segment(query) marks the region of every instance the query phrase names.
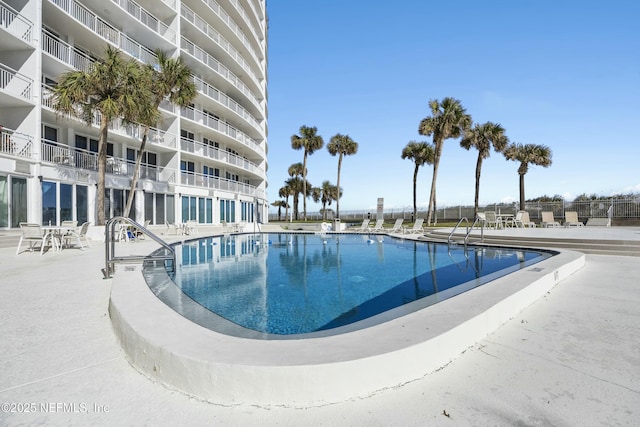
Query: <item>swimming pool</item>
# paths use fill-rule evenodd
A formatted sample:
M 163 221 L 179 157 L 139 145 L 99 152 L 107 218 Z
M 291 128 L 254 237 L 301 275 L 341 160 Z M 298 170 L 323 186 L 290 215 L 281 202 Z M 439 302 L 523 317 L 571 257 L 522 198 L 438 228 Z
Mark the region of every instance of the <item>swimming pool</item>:
M 189 320 L 213 330 L 236 336 L 269 339 L 283 339 L 336 334 L 374 325 L 426 307 L 553 256 L 553 251 L 475 246 L 461 247 L 438 243 L 399 239 L 380 235 L 336 234 L 269 233 L 209 237 L 176 245 L 177 267 L 171 281 L 154 280 L 157 270 L 147 270 L 145 274 L 149 286 L 158 297 Z

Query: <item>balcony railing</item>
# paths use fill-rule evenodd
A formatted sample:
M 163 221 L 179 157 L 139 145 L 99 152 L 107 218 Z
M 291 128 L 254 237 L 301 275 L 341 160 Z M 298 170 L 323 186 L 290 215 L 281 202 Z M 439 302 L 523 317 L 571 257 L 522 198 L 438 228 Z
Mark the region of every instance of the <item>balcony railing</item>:
M 197 90 L 228 108 L 253 125 L 256 129 L 260 129 L 260 125 L 256 118 L 252 115 L 243 107 L 234 100 L 228 96 L 196 76 L 192 76 L 194 84 L 196 85 Z
M 215 160 L 221 162 L 238 167 L 250 172 L 257 173 L 262 175 L 260 170 L 256 164 L 242 157 L 224 150 L 190 139 L 185 138 L 181 138 L 181 149 L 186 152 L 197 154 L 197 155 L 210 158 Z
M 145 9 L 132 0 L 111 0 L 141 23 L 174 44 L 176 40 L 176 33 L 168 25 L 161 21 Z
M 41 158 L 42 162 L 54 164 L 59 166 L 94 171 L 98 170 L 98 154 L 87 150 L 68 146 L 57 142 L 43 139 L 41 143 Z M 181 185 L 193 186 L 241 193 L 254 196 L 260 196 L 255 186 L 232 180 L 196 173 L 182 171 L 179 173 Z M 147 179 L 161 182 L 174 183 L 178 170 L 142 163 L 140 170 L 139 179 Z M 109 156 L 106 165 L 106 173 L 111 175 L 124 176 L 130 178 L 134 176 L 135 163 L 125 159 Z M 5 140 L 3 131 L 3 142 Z
M 29 20 L 7 6 L 3 4 L 0 4 L 0 27 L 4 28 L 9 32 L 28 43 L 31 43 L 33 31 L 33 23 Z
M 28 159 L 32 158 L 32 139 L 30 136 L 16 132 L 9 129 L 3 128 L 0 132 L 0 153 L 4 154 Z
M 182 37 L 181 48 L 192 56 L 228 81 L 255 104 L 259 109 L 260 105 L 260 102 L 253 92 L 248 88 L 246 84 L 225 66 L 202 49 L 186 38 Z
M 64 63 L 78 70 L 89 71 L 90 67 L 93 62 L 91 57 L 80 51 L 73 46 L 66 43 L 50 33 L 46 29 L 43 30 L 42 45 L 43 51 Z
M 180 184 L 190 186 L 202 187 L 206 188 L 232 192 L 237 193 L 241 193 L 252 196 L 259 196 L 257 187 L 237 181 L 214 176 L 191 172 L 181 171 L 180 174 Z
M 25 99 L 31 102 L 32 98 L 32 94 L 33 80 L 23 75 L 3 64 L 0 64 L 0 88 L 8 93 Z
M 237 49 L 206 21 L 193 11 L 186 6 L 183 5 L 181 9 L 181 15 L 195 26 L 209 38 L 215 42 L 234 59 L 254 82 L 258 87 L 260 84 L 260 80 L 254 71 Z
M 134 40 L 96 15 L 74 0 L 48 0 L 51 2 L 89 29 L 114 45 L 136 58 L 145 63 L 153 64 L 157 64 L 157 58 L 154 52 Z
M 233 139 L 245 145 L 255 151 L 263 155 L 264 155 L 264 150 L 250 137 L 234 127 L 219 119 L 211 116 L 201 110 L 197 110 L 191 107 L 183 107 L 181 110 L 181 116 L 188 119 L 201 123 L 206 126 L 232 138 Z

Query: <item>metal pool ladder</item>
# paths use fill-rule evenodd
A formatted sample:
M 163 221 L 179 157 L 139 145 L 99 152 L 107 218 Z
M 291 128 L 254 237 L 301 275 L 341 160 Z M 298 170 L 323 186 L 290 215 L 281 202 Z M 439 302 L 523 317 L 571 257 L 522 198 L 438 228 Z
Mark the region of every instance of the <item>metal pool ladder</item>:
M 114 271 L 115 263 L 128 263 L 144 261 L 163 261 L 166 269 L 167 267 L 167 261 L 170 261 L 168 271 L 175 271 L 176 260 L 175 251 L 172 247 L 149 230 L 133 220 L 129 218 L 118 216 L 108 220 L 105 226 L 105 267 L 102 271 L 105 279 L 111 278 Z M 123 223 L 128 224 L 137 231 L 149 237 L 163 247 L 165 253 L 160 253 L 148 255 L 115 256 L 115 239 L 116 233 L 115 226 Z
M 464 221 L 466 224 L 466 232 L 464 240 L 464 245 L 466 249 L 470 236 L 471 232 L 475 226 L 480 220 L 480 219 L 477 215 L 471 227 L 469 227 L 469 223 L 466 217 L 461 218 L 453 229 L 450 233 L 447 240 L 448 244 L 456 243 L 458 242 L 452 241 L 452 237 L 460 225 Z M 481 225 L 481 242 L 483 242 L 484 226 L 484 222 Z

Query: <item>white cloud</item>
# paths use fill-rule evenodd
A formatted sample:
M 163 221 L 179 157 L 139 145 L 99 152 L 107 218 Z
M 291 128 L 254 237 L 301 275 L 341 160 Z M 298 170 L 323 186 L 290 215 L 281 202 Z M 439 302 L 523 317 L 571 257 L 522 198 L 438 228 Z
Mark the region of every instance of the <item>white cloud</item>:
M 506 204 L 512 203 L 516 202 L 516 199 L 514 197 L 510 196 L 504 196 L 500 201 L 501 203 Z
M 562 198 L 565 200 L 569 201 L 573 201 L 574 200 L 574 196 L 569 192 L 566 192 L 562 194 Z
M 621 193 L 623 194 L 632 193 L 639 193 L 640 191 L 640 183 L 633 186 L 629 186 L 622 189 Z

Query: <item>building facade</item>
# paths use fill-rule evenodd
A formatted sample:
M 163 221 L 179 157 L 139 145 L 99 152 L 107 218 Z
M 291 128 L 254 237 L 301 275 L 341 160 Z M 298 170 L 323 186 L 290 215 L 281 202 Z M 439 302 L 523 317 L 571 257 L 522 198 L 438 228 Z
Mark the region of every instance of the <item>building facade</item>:
M 62 73 L 75 69 L 86 70 L 95 59 L 103 56 L 107 44 L 118 48 L 126 58 L 132 57 L 154 65 L 158 48 L 173 57 L 181 56 L 191 70 L 197 93 L 192 105 L 182 108 L 166 103 L 161 106 L 162 120 L 151 130 L 143 158 L 130 217 L 140 222 L 148 220 L 152 224 L 173 224 L 194 220 L 203 225 L 224 222 L 238 224 L 267 221 L 267 21 L 265 0 L 0 0 L 0 228 L 16 228 L 22 222 L 59 224 L 65 220 L 97 222 L 97 154 L 99 116 L 91 127 L 79 120 L 62 117 L 51 108 L 51 90 Z M 105 218 L 123 215 L 144 128 L 115 121 L 109 127 L 105 199 Z

